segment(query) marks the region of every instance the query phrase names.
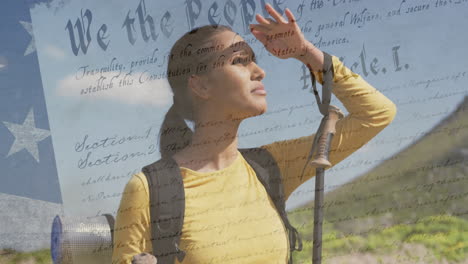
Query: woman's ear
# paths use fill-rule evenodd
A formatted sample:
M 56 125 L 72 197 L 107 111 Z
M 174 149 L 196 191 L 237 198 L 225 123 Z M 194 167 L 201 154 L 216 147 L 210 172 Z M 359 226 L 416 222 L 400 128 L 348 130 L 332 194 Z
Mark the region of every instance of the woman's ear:
M 209 99 L 210 97 L 209 88 L 206 86 L 205 77 L 193 74 L 189 77 L 188 84 L 188 86 L 191 91 L 197 96 L 202 99 Z

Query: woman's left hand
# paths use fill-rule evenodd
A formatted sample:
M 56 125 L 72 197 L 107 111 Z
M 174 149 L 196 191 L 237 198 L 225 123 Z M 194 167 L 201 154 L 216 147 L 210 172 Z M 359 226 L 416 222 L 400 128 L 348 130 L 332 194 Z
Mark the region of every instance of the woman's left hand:
M 157 259 L 154 255 L 147 253 L 143 253 L 133 256 L 131 263 L 134 264 L 157 264 Z
M 266 19 L 259 14 L 256 15 L 256 19 L 260 24 L 250 24 L 251 32 L 265 47 L 273 55 L 281 59 L 292 58 L 300 59 L 301 55 L 305 55 L 308 50 L 306 49 L 315 48 L 313 44 L 306 40 L 298 25 L 292 12 L 287 8 L 285 9 L 285 13 L 288 18 L 288 22 L 269 4 L 265 4 L 267 12 L 275 19 L 268 18 Z

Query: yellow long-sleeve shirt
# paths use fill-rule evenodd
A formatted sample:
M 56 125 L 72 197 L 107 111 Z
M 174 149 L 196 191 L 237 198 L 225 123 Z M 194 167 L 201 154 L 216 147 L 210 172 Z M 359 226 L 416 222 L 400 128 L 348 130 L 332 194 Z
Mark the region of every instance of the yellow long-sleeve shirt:
M 287 232 L 271 200 L 253 170 L 239 152 L 234 162 L 222 170 L 207 173 L 194 171 L 186 168 L 181 168 L 186 198 L 186 206 L 180 246 L 187 254 L 183 262 L 191 264 L 226 263 L 287 263 L 289 256 Z M 335 72 L 332 93 L 342 102 L 349 114 L 336 123 L 336 130 L 329 153 L 330 161 L 334 166 L 369 141 L 390 123 L 396 114 L 396 105 L 370 85 L 359 75 L 349 70 L 337 57 L 331 56 Z M 151 240 L 148 184 L 143 173 L 138 173 L 132 177 L 125 187 L 116 220 L 114 234 L 113 263 L 130 263 L 132 256 L 144 252 L 152 252 Z M 296 188 L 315 175 L 315 169 L 308 167 L 302 179 L 299 178 L 315 137 L 315 134 L 295 139 L 275 142 L 264 146 L 273 156 L 278 163 L 287 199 Z M 323 83 L 321 72 L 314 72 L 318 82 Z

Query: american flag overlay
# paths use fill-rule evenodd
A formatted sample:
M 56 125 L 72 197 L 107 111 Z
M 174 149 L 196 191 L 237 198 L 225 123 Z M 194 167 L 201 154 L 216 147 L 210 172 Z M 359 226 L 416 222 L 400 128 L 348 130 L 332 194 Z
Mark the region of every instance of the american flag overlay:
M 52 140 L 37 54 L 35 46 L 33 29 L 29 9 L 32 3 L 25 1 L 2 1 L 0 12 L 0 152 L 0 193 L 3 193 L 56 203 L 62 203 L 62 199 L 58 177 Z

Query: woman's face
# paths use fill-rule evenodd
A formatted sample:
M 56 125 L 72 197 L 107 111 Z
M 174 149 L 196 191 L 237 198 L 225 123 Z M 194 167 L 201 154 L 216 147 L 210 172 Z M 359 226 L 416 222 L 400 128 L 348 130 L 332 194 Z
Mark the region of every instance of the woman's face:
M 267 109 L 266 96 L 266 92 L 261 81 L 265 76 L 265 72 L 255 63 L 255 56 L 249 45 L 236 33 L 229 31 L 225 31 L 214 35 L 203 47 L 209 47 L 215 45 L 225 47 L 221 50 L 207 53 L 207 61 L 208 73 L 200 75 L 206 90 L 209 95 L 204 103 L 209 108 L 208 112 L 219 114 L 228 119 L 243 119 L 252 116 L 263 114 Z

